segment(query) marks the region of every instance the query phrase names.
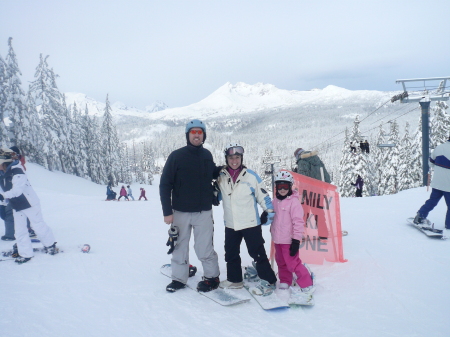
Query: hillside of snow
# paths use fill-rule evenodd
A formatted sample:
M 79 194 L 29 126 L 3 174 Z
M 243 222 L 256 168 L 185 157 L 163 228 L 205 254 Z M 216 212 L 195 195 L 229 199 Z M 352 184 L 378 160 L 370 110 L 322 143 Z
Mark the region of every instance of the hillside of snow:
M 423 187 L 383 197 L 341 199 L 342 228 L 350 233 L 343 240 L 346 263 L 309 265 L 316 276 L 315 306 L 264 312 L 254 300 L 232 307 L 223 307 L 189 289 L 169 294 L 164 289 L 171 280 L 160 273 L 159 268 L 170 261 L 166 246 L 168 225 L 163 224 L 157 184 L 146 186 L 148 201 L 105 202 L 106 187 L 94 184 L 86 180 L 58 172 L 50 172 L 35 164 L 27 164 L 27 173 L 41 200 L 44 217 L 53 230 L 59 246 L 64 252 L 54 256 L 37 253 L 30 262 L 19 266 L 11 260 L 0 261 L 0 336 L 16 337 L 31 336 L 65 337 L 94 336 L 298 336 L 426 336 L 443 337 L 449 334 L 448 311 L 450 300 L 450 240 L 433 240 L 406 224 L 405 219 L 413 215 L 430 194 Z M 225 280 L 223 211 L 220 207 L 214 207 L 215 229 L 215 248 L 219 255 L 220 278 Z M 442 229 L 446 210 L 445 201 L 441 202 L 428 218 Z M 202 274 L 202 267 L 191 248 L 190 262 L 198 267 L 198 273 Z M 243 244 L 241 251 L 243 266 L 252 262 Z M 86 243 L 92 245 L 90 254 L 82 254 L 79 247 Z M 267 251 L 270 246 L 269 227 L 263 227 Z M 13 242 L 0 241 L 0 251 L 11 249 Z M 133 184 L 132 188 L 136 199 L 141 185 Z M 0 225 L 0 235 L 5 229 Z

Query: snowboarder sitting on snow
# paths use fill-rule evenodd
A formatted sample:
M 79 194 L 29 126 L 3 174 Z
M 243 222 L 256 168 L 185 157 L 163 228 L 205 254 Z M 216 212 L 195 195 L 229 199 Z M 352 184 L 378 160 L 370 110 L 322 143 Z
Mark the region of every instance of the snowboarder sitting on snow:
M 143 198 L 147 201 L 146 195 L 145 194 L 146 192 L 144 188 L 140 188 L 140 192 L 141 190 L 139 199 L 140 201 L 142 197 Z
M 256 290 L 255 295 L 270 295 L 275 288 L 276 276 L 271 267 L 265 251 L 261 225 L 270 225 L 274 216 L 272 202 L 261 178 L 253 171 L 242 165 L 244 149 L 238 144 L 229 144 L 224 151 L 227 166 L 221 170 L 217 181 L 220 189 L 219 200 L 223 200 L 225 231 L 225 260 L 227 264 L 227 280 L 220 283 L 220 287 L 235 289 L 243 287 L 243 279 L 240 254 L 240 245 L 244 238 L 248 252 L 256 263 L 256 269 L 261 281 Z M 256 206 L 257 202 L 265 211 L 259 216 Z
M 214 229 L 212 211 L 213 191 L 212 180 L 217 177 L 221 167 L 216 167 L 211 153 L 202 146 L 206 138 L 206 126 L 201 120 L 192 120 L 186 124 L 185 133 L 187 145 L 172 152 L 169 156 L 164 166 L 159 185 L 161 201 L 165 223 L 179 228 L 177 244 L 174 248 L 171 261 L 172 273 L 172 282 L 165 288 L 169 292 L 174 292 L 185 287 L 189 274 L 189 242 L 192 230 L 195 242 L 194 247 L 197 257 L 202 263 L 204 274 L 203 279 L 197 284 L 197 291 L 206 292 L 216 289 L 219 284 L 219 275 L 218 254 L 214 251 L 213 240 Z
M 291 174 L 286 171 L 282 171 L 276 174 L 275 180 L 276 198 L 273 203 L 275 215 L 271 228 L 272 239 L 275 245 L 275 257 L 278 267 L 278 274 L 280 281 L 279 289 L 288 289 L 292 282 L 294 272 L 297 277 L 297 284 L 300 286 L 302 294 L 309 295 L 315 290 L 311 276 L 307 268 L 303 265 L 299 255 L 299 249 L 300 243 L 304 238 L 304 229 L 305 225 L 304 218 L 304 212 L 299 199 L 299 194 L 297 190 L 292 190 L 294 180 Z M 292 291 L 297 291 L 293 287 Z
M 120 195 L 118 199 L 119 202 L 122 197 L 124 197 L 128 202 L 129 200 L 129 199 L 127 195 L 127 190 L 126 192 L 125 186 L 122 186 L 120 191 Z
M 116 200 L 116 194 L 117 196 L 116 191 L 115 193 L 112 189 L 112 187 L 110 183 L 107 187 L 107 193 L 106 191 L 107 197 L 106 201 L 115 200 Z
M 0 166 L 5 173 L 0 181 L 1 190 L 0 193 L 0 200 L 8 199 L 12 206 L 15 226 L 15 234 L 17 241 L 18 255 L 15 261 L 20 264 L 27 262 L 34 256 L 32 246 L 27 227 L 27 217 L 30 221 L 32 226 L 43 245 L 46 252 L 51 255 L 58 253 L 58 249 L 51 228 L 47 226 L 42 215 L 39 199 L 29 181 L 19 160 L 13 160 L 15 153 L 13 150 L 4 148 L 0 150 Z
M 318 152 L 316 151 L 306 151 L 299 147 L 294 153 L 295 159 L 296 157 L 298 167 L 297 170 L 298 173 L 312 178 L 330 183 L 331 181 L 330 176 L 327 171 L 324 164 L 321 159 L 317 156 Z
M 430 158 L 431 166 L 434 167 L 434 173 L 431 185 L 432 189 L 430 197 L 419 210 L 414 220 L 414 223 L 419 224 L 424 223 L 429 213 L 429 212 L 433 210 L 443 196 L 444 196 L 447 206 L 447 210 L 445 222 L 445 229 L 450 231 L 450 156 L 450 136 L 446 142 L 437 146 L 432 153 Z
M 358 175 L 357 178 L 356 182 L 354 184 L 352 183 L 351 185 L 356 187 L 356 192 L 355 196 L 358 197 L 362 197 L 362 190 L 364 183 L 364 182 L 360 175 Z

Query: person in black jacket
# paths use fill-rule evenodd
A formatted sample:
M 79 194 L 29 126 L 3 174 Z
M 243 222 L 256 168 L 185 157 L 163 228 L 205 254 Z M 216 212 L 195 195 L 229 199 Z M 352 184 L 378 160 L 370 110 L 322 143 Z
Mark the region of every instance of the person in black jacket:
M 192 229 L 195 242 L 194 247 L 198 259 L 202 262 L 204 273 L 203 280 L 198 283 L 197 290 L 205 292 L 218 288 L 219 282 L 219 274 L 218 257 L 213 246 L 213 218 L 212 213 L 213 191 L 212 180 L 218 177 L 221 167 L 216 167 L 211 153 L 202 146 L 206 138 L 206 126 L 201 120 L 191 120 L 185 127 L 187 145 L 174 151 L 169 155 L 162 172 L 159 189 L 164 218 L 164 223 L 172 225 L 169 234 L 173 235 L 175 227 L 178 232 L 175 247 L 172 252 L 171 266 L 172 270 L 172 281 L 165 289 L 170 292 L 174 292 L 185 287 L 189 273 L 189 242 Z

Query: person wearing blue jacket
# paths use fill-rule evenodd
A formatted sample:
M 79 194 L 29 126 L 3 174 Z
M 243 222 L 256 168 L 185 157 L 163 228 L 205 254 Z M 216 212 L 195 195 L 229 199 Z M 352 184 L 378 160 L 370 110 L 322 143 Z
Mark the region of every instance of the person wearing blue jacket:
M 430 159 L 431 166 L 434 167 L 434 173 L 431 185 L 432 189 L 430 197 L 419 210 L 414 220 L 414 223 L 419 224 L 424 222 L 428 215 L 438 203 L 443 196 L 447 205 L 447 211 L 445 221 L 445 229 L 450 230 L 450 209 L 449 211 L 450 203 L 450 136 L 449 139 L 444 143 L 437 146 L 432 153 Z

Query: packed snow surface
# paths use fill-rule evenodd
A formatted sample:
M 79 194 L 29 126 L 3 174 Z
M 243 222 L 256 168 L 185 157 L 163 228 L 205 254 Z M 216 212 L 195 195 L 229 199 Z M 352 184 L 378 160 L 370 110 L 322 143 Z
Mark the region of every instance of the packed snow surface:
M 425 188 L 411 189 L 392 196 L 341 199 L 342 227 L 350 233 L 343 240 L 346 263 L 310 265 L 316 276 L 315 306 L 264 312 L 254 300 L 232 307 L 223 307 L 189 289 L 170 294 L 164 290 L 170 280 L 158 271 L 162 265 L 170 262 L 166 246 L 168 226 L 164 224 L 158 193 L 158 182 L 146 188 L 148 201 L 105 202 L 106 187 L 58 172 L 50 172 L 35 164 L 27 164 L 27 173 L 40 198 L 45 219 L 52 228 L 63 253 L 53 256 L 37 253 L 30 262 L 19 266 L 11 260 L 0 262 L 0 336 L 66 336 L 283 336 L 448 336 L 450 329 L 448 314 L 450 299 L 450 240 L 431 239 L 406 223 L 405 219 L 413 215 L 429 195 Z M 221 280 L 225 279 L 223 211 L 220 207 L 214 207 L 215 229 L 215 247 L 220 257 Z M 442 229 L 446 210 L 445 203 L 441 202 L 428 218 Z M 244 245 L 241 250 L 243 265 L 249 265 L 251 261 Z M 202 268 L 192 248 L 190 258 L 202 274 Z M 0 251 L 11 249 L 13 242 L 0 241 Z M 269 227 L 263 227 L 267 251 L 270 243 Z M 91 244 L 91 253 L 80 253 L 80 245 Z M 140 185 L 132 184 L 132 188 L 137 201 Z

